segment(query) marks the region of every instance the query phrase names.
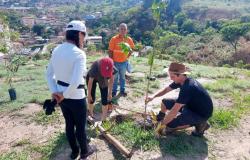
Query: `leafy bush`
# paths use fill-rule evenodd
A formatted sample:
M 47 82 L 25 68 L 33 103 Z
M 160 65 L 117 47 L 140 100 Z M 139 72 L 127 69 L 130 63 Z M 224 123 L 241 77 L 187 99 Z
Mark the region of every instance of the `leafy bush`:
M 250 47 L 247 47 L 238 51 L 232 56 L 231 60 L 233 64 L 235 63 L 239 63 L 237 62 L 242 61 L 243 64 L 250 64 Z
M 177 24 L 180 29 L 181 27 L 186 20 L 187 19 L 187 15 L 185 13 L 182 12 L 178 13 L 176 16 L 175 14 L 174 20 Z
M 241 60 L 237 62 L 233 65 L 238 68 L 243 68 L 244 66 L 244 62 Z
M 18 71 L 18 70 L 20 66 L 21 65 L 26 61 L 26 57 L 25 57 L 22 55 L 12 54 L 7 55 L 9 56 L 7 60 L 5 62 L 5 68 L 7 72 L 7 78 L 6 80 L 10 87 L 11 89 L 12 87 L 12 82 L 14 77 Z
M 8 51 L 7 47 L 4 43 L 3 46 L 1 43 L 0 46 L 0 52 L 5 53 L 9 52 Z
M 225 64 L 221 67 L 224 67 L 231 68 L 232 66 L 228 64 Z
M 244 69 L 246 69 L 250 70 L 250 64 L 245 64 L 244 67 Z
M 250 41 L 250 32 L 246 33 L 246 35 L 244 35 L 244 38 L 248 41 Z
M 179 33 L 178 26 L 178 25 L 173 24 L 171 25 L 167 28 L 170 32 L 172 32 L 178 34 Z
M 204 32 L 201 33 L 202 38 L 201 39 L 202 42 L 206 43 L 211 41 L 216 34 L 217 33 L 215 29 L 211 27 L 207 28 Z
M 181 29 L 181 33 L 183 33 L 185 35 L 190 33 L 194 33 L 198 30 L 196 30 L 196 24 L 191 20 L 189 19 L 187 20 L 182 24 Z

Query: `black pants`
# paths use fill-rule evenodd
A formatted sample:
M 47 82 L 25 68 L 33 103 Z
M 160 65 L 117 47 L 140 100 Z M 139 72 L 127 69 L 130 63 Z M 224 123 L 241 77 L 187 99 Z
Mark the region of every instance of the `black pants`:
M 71 148 L 73 152 L 78 152 L 79 150 L 76 140 L 76 138 L 78 142 L 81 150 L 81 154 L 86 154 L 87 152 L 87 139 L 85 127 L 86 123 L 86 113 L 87 107 L 86 98 L 77 100 L 71 99 L 64 99 L 60 104 L 61 109 L 64 117 L 65 118 L 66 130 L 66 135 Z
M 179 112 L 181 113 L 178 116 L 166 125 L 170 128 L 176 128 L 180 126 L 188 125 L 193 126 L 204 122 L 207 121 L 207 118 L 204 118 L 190 110 L 186 104 Z M 165 105 L 166 109 L 171 110 L 174 105 L 176 102 L 176 100 L 172 99 L 163 99 L 162 102 Z
M 108 87 L 104 87 L 102 88 L 99 86 L 100 91 L 101 95 L 101 101 L 103 106 L 107 105 L 108 103 Z M 96 89 L 98 81 L 95 80 L 95 78 L 92 85 L 91 94 L 92 100 L 93 100 L 91 104 L 93 104 L 95 102 L 96 96 Z M 88 85 L 89 78 L 87 75 L 87 83 Z

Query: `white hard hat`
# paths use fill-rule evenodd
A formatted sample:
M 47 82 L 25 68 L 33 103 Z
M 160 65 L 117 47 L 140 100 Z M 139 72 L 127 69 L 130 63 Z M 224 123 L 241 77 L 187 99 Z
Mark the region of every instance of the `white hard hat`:
M 75 20 L 71 21 L 68 25 L 67 24 L 66 31 L 74 30 L 86 33 L 86 27 L 83 21 Z

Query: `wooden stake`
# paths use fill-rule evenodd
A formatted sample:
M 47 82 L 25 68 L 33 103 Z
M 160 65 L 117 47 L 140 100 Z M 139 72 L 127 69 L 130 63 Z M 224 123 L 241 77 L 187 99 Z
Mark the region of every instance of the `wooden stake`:
M 128 158 L 130 158 L 132 156 L 132 152 L 129 152 L 127 148 L 126 148 L 114 137 L 105 131 L 105 130 L 101 125 L 97 125 L 97 127 L 98 129 L 105 138 L 106 139 L 112 144 L 123 154 Z M 92 123 L 93 125 L 95 122 L 92 117 L 88 116 L 88 121 Z

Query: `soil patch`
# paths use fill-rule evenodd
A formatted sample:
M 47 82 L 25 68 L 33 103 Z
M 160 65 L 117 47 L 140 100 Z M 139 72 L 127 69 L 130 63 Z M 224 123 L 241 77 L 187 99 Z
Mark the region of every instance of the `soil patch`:
M 235 159 L 244 160 L 248 160 L 250 156 L 250 116 L 246 116 L 246 117 L 242 119 L 239 126 L 228 131 L 218 131 L 218 133 L 213 133 L 209 132 L 208 137 L 212 142 L 211 151 L 211 155 L 212 155 L 217 158 L 215 159 L 228 160 L 237 160 Z
M 42 106 L 41 106 L 37 104 L 27 104 L 24 108 L 18 111 L 12 112 L 14 113 L 1 114 L 0 117 L 0 153 L 11 151 L 14 149 L 20 148 L 20 145 L 16 145 L 19 143 L 24 141 L 29 144 L 42 144 L 44 143 L 56 133 L 62 131 L 64 127 L 64 124 L 58 124 L 45 126 L 39 125 L 33 121 L 32 120 L 33 116 L 38 112 L 42 111 Z

